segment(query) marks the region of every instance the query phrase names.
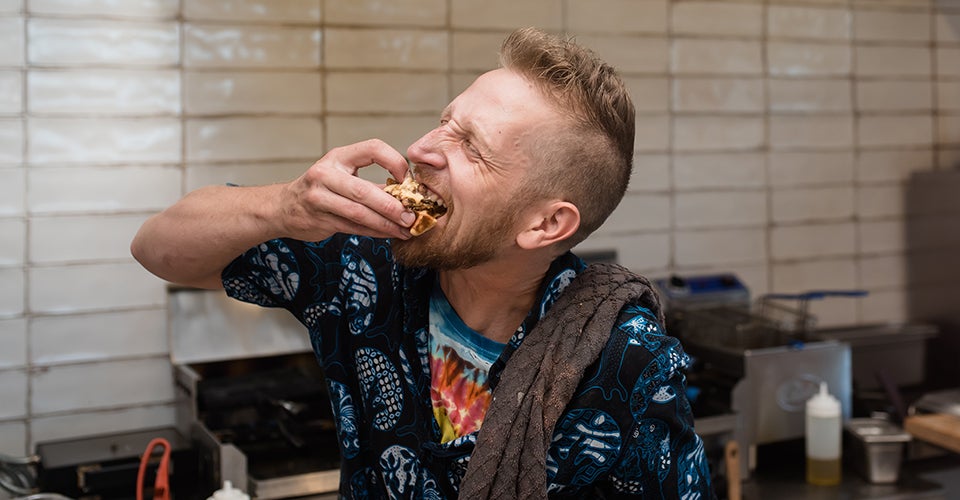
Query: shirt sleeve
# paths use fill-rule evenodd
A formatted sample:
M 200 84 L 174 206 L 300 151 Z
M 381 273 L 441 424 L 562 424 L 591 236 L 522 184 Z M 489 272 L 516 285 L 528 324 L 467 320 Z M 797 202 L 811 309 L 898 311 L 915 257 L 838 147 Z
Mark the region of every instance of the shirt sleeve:
M 630 337 L 623 356 L 642 367 L 638 375 L 631 375 L 629 380 L 634 385 L 628 402 L 633 427 L 622 436 L 623 442 L 620 455 L 603 487 L 610 496 L 633 496 L 639 498 L 658 498 L 708 499 L 716 498 L 711 488 L 709 468 L 702 439 L 694 431 L 694 419 L 686 394 L 686 383 L 683 371 L 689 364 L 689 357 L 684 353 L 678 340 L 665 334 L 654 313 L 648 309 L 636 306 L 626 309 L 617 333 Z
M 301 242 L 291 240 L 275 239 L 258 244 L 247 250 L 228 265 L 221 273 L 221 278 L 225 291 L 230 297 L 246 302 L 268 307 L 288 307 L 299 293 L 303 271 L 300 264 L 304 261 Z
M 555 431 L 547 461 L 550 498 L 618 498 L 661 499 L 665 498 L 714 499 L 703 442 L 694 430 L 692 411 L 686 397 L 684 370 L 690 362 L 677 339 L 666 335 L 651 309 L 639 306 L 629 306 L 622 311 L 610 339 L 593 368 L 588 369 L 575 397 Z

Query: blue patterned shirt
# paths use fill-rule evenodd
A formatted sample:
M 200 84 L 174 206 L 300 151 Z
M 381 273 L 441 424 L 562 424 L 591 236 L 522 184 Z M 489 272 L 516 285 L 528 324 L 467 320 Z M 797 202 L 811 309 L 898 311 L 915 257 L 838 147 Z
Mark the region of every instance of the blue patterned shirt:
M 430 269 L 406 268 L 394 262 L 389 241 L 358 236 L 338 235 L 324 241 L 271 240 L 248 250 L 223 270 L 222 281 L 229 296 L 263 306 L 288 308 L 307 328 L 317 357 L 324 370 L 337 426 L 341 458 L 340 495 L 346 498 L 455 498 L 476 442 L 477 431 L 442 444 L 432 408 L 428 325 L 430 297 L 437 275 Z M 610 497 L 711 499 L 709 475 L 702 440 L 694 433 L 691 409 L 684 394 L 685 380 L 682 371 L 690 361 L 677 340 L 664 334 L 651 304 L 637 304 L 624 308 L 599 359 L 587 370 L 571 401 L 557 423 L 547 458 L 548 490 L 552 498 Z M 570 252 L 554 261 L 541 286 L 539 299 L 488 372 L 488 381 L 494 389 L 505 364 L 523 340 L 585 264 Z

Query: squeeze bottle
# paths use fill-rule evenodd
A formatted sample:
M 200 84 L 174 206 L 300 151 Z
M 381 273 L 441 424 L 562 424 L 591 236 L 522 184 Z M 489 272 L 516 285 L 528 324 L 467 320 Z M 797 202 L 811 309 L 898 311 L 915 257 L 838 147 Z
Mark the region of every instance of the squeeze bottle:
M 806 401 L 805 416 L 806 481 L 811 484 L 825 486 L 836 485 L 840 483 L 841 477 L 841 409 L 839 400 L 829 394 L 826 382 L 821 381 L 819 392 Z

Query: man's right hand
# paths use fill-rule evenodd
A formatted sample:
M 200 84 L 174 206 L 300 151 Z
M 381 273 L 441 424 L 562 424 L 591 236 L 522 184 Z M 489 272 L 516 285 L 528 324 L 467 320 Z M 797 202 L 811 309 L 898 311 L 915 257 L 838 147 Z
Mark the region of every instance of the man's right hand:
M 257 244 L 274 238 L 285 237 L 318 242 L 339 232 L 379 237 L 410 238 L 409 227 L 415 218 L 400 202 L 382 190 L 380 186 L 355 176 L 359 169 L 374 164 L 381 166 L 397 179 L 403 179 L 409 166 L 401 154 L 380 140 L 369 140 L 360 143 L 332 149 L 298 178 L 288 183 L 253 187 L 208 186 L 190 193 L 173 205 L 145 222 L 131 244 L 131 253 L 150 272 L 170 282 L 205 288 L 221 288 L 220 273 L 237 256 Z
M 377 237 L 410 238 L 409 227 L 417 217 L 392 196 L 384 192 L 381 187 L 356 176 L 358 169 L 374 164 L 382 165 L 395 179 L 404 179 L 408 164 L 401 154 L 382 141 L 374 139 L 351 145 L 332 149 L 297 179 L 283 186 L 279 200 L 277 219 L 282 225 L 279 229 L 284 236 L 307 241 L 318 241 L 337 233 L 357 234 Z

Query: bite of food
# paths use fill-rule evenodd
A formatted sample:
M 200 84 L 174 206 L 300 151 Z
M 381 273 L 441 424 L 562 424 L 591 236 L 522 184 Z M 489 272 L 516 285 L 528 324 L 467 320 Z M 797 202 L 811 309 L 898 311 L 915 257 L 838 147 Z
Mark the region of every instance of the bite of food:
M 436 224 L 438 218 L 446 214 L 447 208 L 441 198 L 416 181 L 409 171 L 403 181 L 399 182 L 391 178 L 387 179 L 384 191 L 398 199 L 404 206 L 417 214 L 416 220 L 410 228 L 411 235 L 419 236 L 433 228 Z

